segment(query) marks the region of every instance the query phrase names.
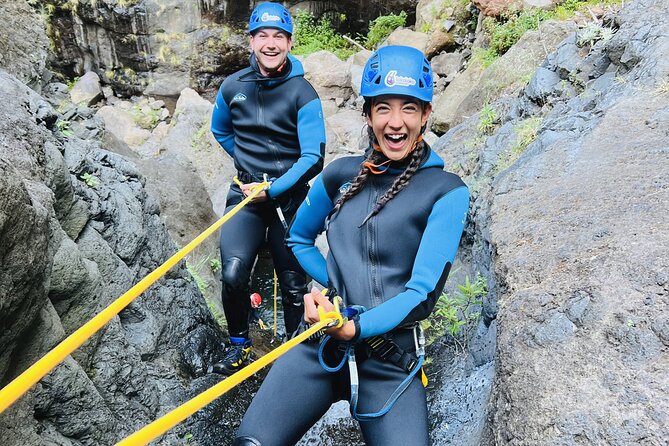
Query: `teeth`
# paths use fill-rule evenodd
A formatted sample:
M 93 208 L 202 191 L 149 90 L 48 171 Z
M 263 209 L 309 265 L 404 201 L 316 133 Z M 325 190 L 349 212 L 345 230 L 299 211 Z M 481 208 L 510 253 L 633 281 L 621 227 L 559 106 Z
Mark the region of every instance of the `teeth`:
M 390 139 L 394 141 L 399 141 L 401 140 L 406 136 L 402 134 L 400 135 L 386 135 L 388 139 Z

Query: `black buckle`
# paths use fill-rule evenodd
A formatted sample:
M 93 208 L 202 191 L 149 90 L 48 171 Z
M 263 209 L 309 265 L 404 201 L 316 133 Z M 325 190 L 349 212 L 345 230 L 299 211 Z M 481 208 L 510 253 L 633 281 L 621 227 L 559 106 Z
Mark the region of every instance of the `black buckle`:
M 247 172 L 242 171 L 238 171 L 237 173 L 237 177 L 242 183 L 246 184 L 255 182 L 259 182 L 255 175 L 252 174 Z

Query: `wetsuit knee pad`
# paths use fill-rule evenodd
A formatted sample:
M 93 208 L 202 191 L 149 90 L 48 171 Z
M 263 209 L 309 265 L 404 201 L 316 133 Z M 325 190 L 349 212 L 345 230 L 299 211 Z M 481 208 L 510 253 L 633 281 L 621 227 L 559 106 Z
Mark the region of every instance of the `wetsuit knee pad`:
M 295 306 L 301 306 L 303 302 L 303 296 L 307 293 L 306 278 L 304 274 L 293 271 L 287 270 L 280 273 L 278 277 L 281 286 L 282 298 L 284 304 L 289 304 Z
M 248 294 L 250 277 L 250 270 L 245 264 L 243 260 L 237 257 L 229 257 L 222 266 L 222 281 L 224 290 L 231 295 Z
M 248 436 L 244 436 L 240 437 L 236 437 L 233 442 L 231 446 L 262 446 L 261 442 L 255 438 Z

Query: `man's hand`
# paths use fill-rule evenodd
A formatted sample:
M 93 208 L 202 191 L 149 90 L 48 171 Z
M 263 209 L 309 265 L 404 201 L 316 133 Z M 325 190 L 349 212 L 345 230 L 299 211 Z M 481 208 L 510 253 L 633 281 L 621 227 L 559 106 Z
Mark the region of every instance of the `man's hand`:
M 245 197 L 248 197 L 253 191 L 256 187 L 260 187 L 260 183 L 255 182 L 251 183 L 245 184 L 240 185 L 240 188 Z M 263 202 L 268 200 L 267 191 L 263 190 L 251 200 L 251 203 Z
M 323 311 L 327 312 L 334 311 L 334 306 L 317 288 L 313 287 L 310 293 L 304 295 L 304 318 L 307 323 L 312 324 L 320 321 L 320 317 L 318 311 L 318 307 L 322 307 Z M 347 321 L 339 328 L 330 328 L 326 330 L 326 333 L 335 339 L 346 341 L 353 339 L 355 335 L 355 326 L 353 321 Z

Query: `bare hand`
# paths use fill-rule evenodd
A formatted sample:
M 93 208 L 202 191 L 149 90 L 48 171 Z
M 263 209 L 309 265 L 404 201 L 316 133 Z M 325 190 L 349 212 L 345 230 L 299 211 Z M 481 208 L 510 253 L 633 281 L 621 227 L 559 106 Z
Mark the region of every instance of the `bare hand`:
M 319 322 L 320 318 L 318 311 L 318 307 L 321 307 L 324 312 L 329 312 L 334 311 L 334 306 L 317 288 L 313 287 L 310 293 L 304 295 L 304 319 L 307 323 L 312 324 Z M 355 335 L 355 326 L 353 321 L 348 321 L 339 328 L 330 328 L 326 330 L 326 333 L 335 339 L 346 341 L 351 340 Z
M 260 187 L 260 183 L 254 182 L 253 183 L 243 184 L 240 187 L 241 190 L 245 197 L 249 197 L 256 187 Z M 264 190 L 251 199 L 251 203 L 259 202 L 263 202 L 268 200 L 267 192 Z

